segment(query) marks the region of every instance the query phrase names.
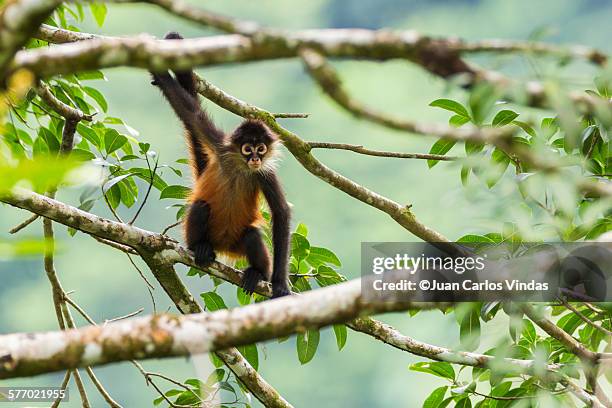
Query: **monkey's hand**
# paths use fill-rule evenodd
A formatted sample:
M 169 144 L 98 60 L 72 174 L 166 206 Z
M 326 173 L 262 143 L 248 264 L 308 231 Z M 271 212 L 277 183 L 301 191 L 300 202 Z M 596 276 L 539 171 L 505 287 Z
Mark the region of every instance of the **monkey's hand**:
M 216 259 L 216 255 L 213 248 L 211 244 L 207 242 L 196 243 L 192 248 L 189 248 L 193 250 L 196 264 L 201 267 L 208 267 Z
M 245 268 L 244 272 L 241 285 L 245 293 L 249 295 L 253 294 L 255 291 L 259 282 L 265 279 L 262 274 L 257 268 L 250 267 L 246 269 Z

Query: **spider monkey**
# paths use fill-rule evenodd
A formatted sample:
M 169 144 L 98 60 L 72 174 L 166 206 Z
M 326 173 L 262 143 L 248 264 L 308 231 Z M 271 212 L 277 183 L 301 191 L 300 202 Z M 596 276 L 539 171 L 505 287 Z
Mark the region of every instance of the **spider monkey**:
M 194 72 L 176 70 L 173 77 L 167 72 L 152 72 L 153 84 L 159 88 L 184 126 L 190 153 L 190 162 L 195 182 L 189 201 L 190 205 L 184 224 L 184 230 L 188 248 L 194 252 L 196 265 L 206 267 L 216 259 L 216 251 L 234 257 L 246 257 L 250 265 L 244 272 L 242 286 L 246 293 L 252 293 L 260 280 L 272 281 L 273 298 L 290 294 L 287 268 L 288 260 L 290 211 L 275 171 L 273 162 L 278 143 L 278 136 L 259 120 L 245 120 L 230 134 L 225 133 L 217 127 L 200 105 L 197 94 Z M 264 223 L 259 207 L 260 192 L 264 196 L 271 211 L 274 259 L 272 269 L 269 253 L 263 241 L 260 226 Z M 181 35 L 171 31 L 163 39 L 181 40 Z

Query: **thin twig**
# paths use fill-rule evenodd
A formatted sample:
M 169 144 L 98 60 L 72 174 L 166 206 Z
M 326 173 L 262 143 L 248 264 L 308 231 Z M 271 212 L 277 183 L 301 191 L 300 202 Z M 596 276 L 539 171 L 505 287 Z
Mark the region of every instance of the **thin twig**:
M 381 157 L 415 159 L 450 161 L 457 160 L 459 157 L 433 154 L 411 153 L 405 153 L 373 150 L 365 148 L 361 145 L 355 145 L 338 143 L 316 142 L 307 142 L 311 149 L 328 149 L 347 150 L 366 155 Z
M 90 323 L 93 323 L 94 321 L 83 309 L 66 294 L 65 294 L 63 298 L 65 302 L 71 305 L 83 318 Z
M 144 308 L 140 308 L 140 309 L 125 315 L 109 319 L 105 319 L 103 325 L 105 325 L 108 323 L 117 321 L 129 318 L 137 315 L 143 312 L 144 310 Z
M 172 402 L 165 394 L 155 383 L 151 378 L 148 371 L 145 370 L 142 365 L 135 360 L 131 360 L 132 364 L 141 372 L 145 379 L 146 385 L 151 385 L 166 402 L 173 408 L 192 408 L 191 404 L 190 406 L 183 405 L 178 405 Z M 170 380 L 168 381 L 175 382 L 174 380 Z
M 172 224 L 171 224 L 164 228 L 164 229 L 161 233 L 161 235 L 166 235 L 169 230 L 183 223 L 183 219 L 181 219 L 176 222 Z
M 80 373 L 77 369 L 73 369 L 75 370 L 72 370 L 72 375 L 75 381 L 81 399 L 82 405 L 83 408 L 89 408 L 91 407 Z
M 60 390 L 65 391 L 68 385 L 71 375 L 71 371 L 67 370 L 65 374 L 64 378 L 60 386 Z M 50 408 L 58 408 L 61 403 L 63 399 L 64 398 L 58 397 L 52 404 Z
M 158 166 L 159 159 L 156 160 L 154 168 L 151 172 L 151 170 L 148 158 L 146 154 L 145 155 L 146 160 L 148 168 L 151 175 L 150 181 L 143 201 L 132 219 L 128 224 L 132 226 L 137 219 L 145 205 L 152 189 Z
M 146 284 L 146 288 L 149 294 L 152 304 L 152 308 L 154 313 L 157 313 L 155 298 L 153 294 L 153 290 L 155 290 L 155 288 L 148 280 L 141 269 L 139 268 L 135 262 L 131 257 L 130 254 L 126 254 L 128 257 L 130 262 L 134 267 L 137 271 Z
M 561 297 L 560 300 L 566 308 L 572 311 L 576 315 L 583 321 L 597 330 L 605 334 L 606 335 L 611 336 L 612 332 L 599 325 L 590 319 L 576 308 L 568 302 L 565 298 Z
M 137 255 L 138 255 L 137 251 L 136 251 L 132 248 L 128 246 L 117 243 L 94 235 L 89 235 L 91 236 L 97 241 L 104 244 L 116 249 L 117 249 L 128 254 Z
M 275 113 L 272 115 L 276 118 L 307 118 L 311 115 L 307 113 Z
M 128 257 L 130 262 L 138 272 L 149 288 L 153 289 L 154 290 L 155 289 L 154 285 L 150 283 L 142 271 L 136 264 L 130 255 L 131 254 L 127 254 Z
M 10 230 L 9 231 L 10 234 L 15 234 L 28 226 L 32 223 L 39 218 L 39 215 L 35 214 L 30 217 L 18 225 L 14 227 Z

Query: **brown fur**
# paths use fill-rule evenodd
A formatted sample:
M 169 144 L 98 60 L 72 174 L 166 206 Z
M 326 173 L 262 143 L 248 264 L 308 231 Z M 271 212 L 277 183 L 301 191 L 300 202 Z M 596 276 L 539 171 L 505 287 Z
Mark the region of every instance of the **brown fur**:
M 193 191 L 189 201 L 204 200 L 209 206 L 211 212 L 209 230 L 209 238 L 211 243 L 216 250 L 232 257 L 240 257 L 245 255 L 244 249 L 239 244 L 245 229 L 250 226 L 260 226 L 263 222 L 263 218 L 259 210 L 259 202 L 260 188 L 245 174 L 235 171 L 231 175 L 222 168 L 217 157 L 207 148 L 208 163 L 205 171 L 195 181 Z M 188 223 L 184 226 L 188 229 Z

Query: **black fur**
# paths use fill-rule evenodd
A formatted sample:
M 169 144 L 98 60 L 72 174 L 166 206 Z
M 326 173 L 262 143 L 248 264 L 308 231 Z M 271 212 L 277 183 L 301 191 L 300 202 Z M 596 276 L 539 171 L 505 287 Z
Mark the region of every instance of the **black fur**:
M 263 173 L 258 176 L 262 192 L 271 210 L 272 222 L 272 230 L 274 254 L 272 280 L 273 298 L 287 295 L 291 293 L 289 286 L 288 277 L 289 238 L 290 234 L 290 209 L 285 198 L 281 185 L 274 173 Z
M 186 222 L 188 225 L 186 237 L 188 248 L 193 251 L 196 264 L 204 267 L 208 266 L 215 260 L 216 256 L 207 234 L 207 228 L 210 215 L 210 209 L 208 205 L 205 201 L 199 200 L 192 203 L 188 212 Z
M 193 153 L 193 157 L 197 175 L 200 175 L 205 169 L 208 162 L 208 158 L 203 148 L 204 144 L 208 145 L 218 153 L 222 146 L 224 136 L 223 132 L 216 127 L 208 116 L 206 112 L 201 109 L 197 96 L 191 95 L 167 72 L 162 73 L 151 73 L 153 79 L 152 83 L 160 88 L 162 92 L 185 127 L 190 145 Z
M 241 243 L 244 247 L 248 261 L 251 266 L 245 270 L 242 282 L 242 286 L 246 293 L 250 294 L 254 292 L 260 280 L 270 281 L 270 264 L 268 252 L 262 238 L 260 230 L 254 227 L 250 227 L 245 230 Z

